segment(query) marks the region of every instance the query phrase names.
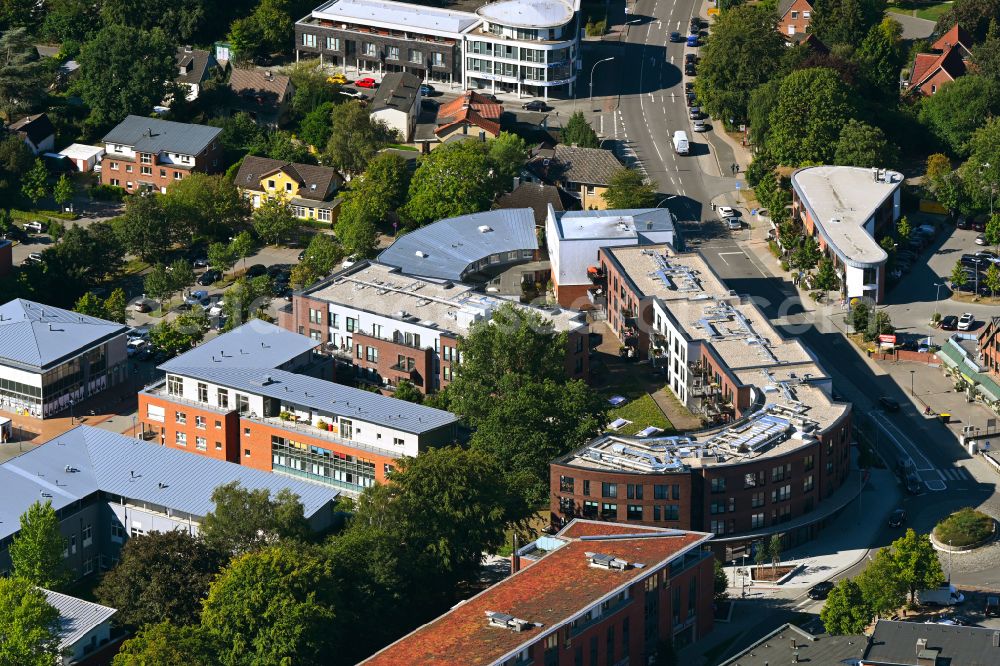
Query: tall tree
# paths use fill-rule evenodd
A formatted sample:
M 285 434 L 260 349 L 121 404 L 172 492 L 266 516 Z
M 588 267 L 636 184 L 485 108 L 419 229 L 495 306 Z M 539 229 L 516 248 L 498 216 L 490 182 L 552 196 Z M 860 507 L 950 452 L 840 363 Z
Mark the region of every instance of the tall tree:
M 171 183 L 162 199 L 163 207 L 176 232 L 193 235 L 206 235 L 216 238 L 228 238 L 250 213 L 250 204 L 232 181 L 222 176 L 192 172 L 182 179 Z
M 21 190 L 25 197 L 31 200 L 32 204 L 36 205 L 41 198 L 45 197 L 48 191 L 48 171 L 41 159 L 36 159 L 31 169 L 22 177 L 22 186 Z
M 902 29 L 899 23 L 891 18 L 887 17 L 871 27 L 855 53 L 855 59 L 858 63 L 868 90 L 876 95 L 882 104 L 894 106 L 899 98 L 899 87 L 900 69 L 902 65 L 901 38 Z
M 972 133 L 1000 111 L 1000 81 L 982 76 L 963 76 L 940 88 L 935 94 L 922 100 L 920 108 L 920 119 L 953 155 L 968 156 Z
M 231 27 L 229 38 L 239 58 L 252 58 L 286 50 L 292 42 L 294 34 L 294 22 L 288 11 L 289 0 L 261 0 L 252 13 L 247 17 L 235 20 Z
M 959 259 L 954 266 L 950 275 L 950 279 L 953 289 L 960 290 L 968 283 L 968 276 L 963 265 Z
M 330 138 L 332 129 L 332 116 L 334 104 L 330 102 L 325 102 L 306 113 L 299 125 L 298 137 L 305 143 L 318 149 L 326 148 Z
M 419 226 L 444 218 L 468 214 L 487 210 L 493 198 L 495 191 L 488 144 L 472 141 L 463 141 L 444 145 L 421 157 L 409 187 L 409 200 L 400 213 L 415 225 Z
M 118 123 L 128 114 L 147 115 L 153 106 L 161 103 L 170 89 L 176 75 L 175 44 L 158 28 L 147 31 L 115 23 L 106 25 L 83 47 L 79 56 L 80 73 L 74 80 L 73 89 L 84 101 L 91 110 L 86 123 L 96 132 Z M 142 44 L 142 58 L 136 58 L 134 46 Z
M 1000 268 L 995 263 L 991 263 L 984 275 L 984 283 L 991 292 L 991 297 L 995 298 L 997 290 L 1000 290 Z
M 945 579 L 937 553 L 934 549 L 927 534 L 918 534 L 910 527 L 905 535 L 892 542 L 890 549 L 895 564 L 898 579 L 908 592 L 911 602 L 915 601 L 916 591 L 923 589 L 935 589 L 944 584 Z
M 935 30 L 935 35 L 943 35 L 957 23 L 972 34 L 973 41 L 978 44 L 986 37 L 992 24 L 1000 18 L 1000 3 L 995 0 L 960 0 L 952 3 L 948 10 L 939 16 Z
M 365 198 L 365 194 L 362 190 L 357 192 L 351 192 L 342 203 L 335 227 L 337 239 L 349 253 L 361 256 L 370 256 L 376 250 L 378 233 L 376 225 L 380 218 L 377 211 L 375 202 L 371 199 Z
M 210 267 L 222 273 L 224 273 L 231 269 L 235 263 L 235 258 L 229 244 L 220 242 L 214 242 L 209 245 L 207 251 L 207 261 Z
M 372 119 L 366 109 L 359 103 L 353 100 L 333 106 L 329 141 L 326 147 L 326 152 L 332 166 L 337 169 L 348 174 L 357 175 L 365 171 L 369 162 L 380 150 L 396 139 L 395 132 L 382 121 Z
M 113 290 L 104 303 L 105 316 L 109 320 L 122 324 L 126 324 L 128 319 L 127 308 L 127 298 L 124 291 L 120 286 Z
M 814 4 L 811 26 L 813 32 L 827 45 L 853 45 L 861 43 L 871 28 L 879 23 L 883 18 L 886 8 L 886 0 L 817 0 Z
M 297 222 L 292 212 L 291 207 L 284 199 L 276 197 L 265 199 L 257 209 L 253 211 L 252 220 L 253 228 L 264 242 L 270 244 L 278 244 L 283 237 L 297 226 Z
M 164 621 L 182 625 L 196 621 L 212 580 L 221 568 L 225 560 L 221 554 L 187 532 L 174 530 L 166 532 L 152 532 L 146 535 L 130 538 L 122 549 L 120 562 L 104 576 L 94 593 L 100 603 L 117 609 L 116 624 L 134 629 Z
M 828 163 L 832 160 L 841 129 L 855 113 L 854 94 L 833 70 L 821 68 L 794 71 L 781 82 L 778 103 L 772 110 L 767 149 L 781 165 L 796 166 L 807 162 Z
M 174 284 L 169 275 L 164 264 L 158 263 L 152 267 L 148 273 L 144 276 L 143 283 L 144 294 L 150 298 L 158 300 L 167 300 L 175 291 Z
M 969 142 L 970 150 L 969 158 L 960 168 L 959 172 L 964 190 L 974 207 L 981 209 L 989 208 L 991 200 L 995 200 L 997 192 L 1000 191 L 1000 117 L 993 117 L 974 132 Z
M 866 123 L 852 118 L 847 121 L 841 129 L 838 137 L 834 157 L 834 163 L 838 165 L 864 167 L 864 168 L 892 166 L 896 158 L 895 148 L 886 139 L 882 130 Z
M 99 28 L 99 7 L 85 0 L 51 0 L 45 3 L 46 14 L 42 23 L 41 33 L 43 37 L 56 43 L 63 43 L 65 48 L 67 42 L 83 42 L 94 32 Z
M 248 280 L 244 277 L 240 278 L 225 292 L 223 310 L 226 322 L 223 330 L 228 331 L 254 318 L 266 319 L 273 292 L 273 286 L 270 276 L 262 275 Z
M 581 111 L 576 111 L 571 115 L 562 132 L 561 140 L 564 144 L 588 148 L 598 148 L 600 143 L 596 133 L 587 121 Z
M 900 583 L 897 564 L 888 549 L 882 547 L 864 570 L 859 574 L 855 580 L 861 590 L 865 606 L 872 615 L 878 617 L 890 617 L 897 612 L 901 605 L 905 602 L 906 594 L 906 588 Z
M 990 21 L 988 33 L 985 40 L 972 46 L 972 63 L 974 64 L 976 73 L 995 82 L 1000 83 L 1000 27 L 995 17 Z
M 501 132 L 498 136 L 488 142 L 489 150 L 488 156 L 494 181 L 495 193 L 509 192 L 513 187 L 514 178 L 519 174 L 527 159 L 528 155 L 527 145 L 523 139 L 515 134 L 507 132 Z
M 308 536 L 309 529 L 304 517 L 304 511 L 298 496 L 287 490 L 280 491 L 272 498 L 268 489 L 245 489 L 237 482 L 232 482 L 215 488 L 211 496 L 216 508 L 207 514 L 202 524 L 202 534 L 206 544 L 222 552 L 240 555 L 263 548 L 283 539 L 302 540 Z
M 230 240 L 230 247 L 233 257 L 238 260 L 242 260 L 245 268 L 246 258 L 253 253 L 255 245 L 252 235 L 248 231 L 244 230 L 239 233 Z
M 622 168 L 612 175 L 609 186 L 601 195 L 610 209 L 650 208 L 655 205 L 656 191 L 652 183 L 642 176 L 636 169 Z
M 205 331 L 208 325 L 207 317 L 204 312 L 198 313 L 193 312 L 181 315 L 172 320 L 162 320 L 150 329 L 149 338 L 153 346 L 172 355 L 182 353 L 192 348 L 203 339 Z
M 36 501 L 20 517 L 20 528 L 9 547 L 9 554 L 14 573 L 18 577 L 28 581 L 32 584 L 50 589 L 59 589 L 67 579 L 67 572 L 64 567 L 63 552 L 67 546 L 67 542 L 60 532 L 59 520 L 50 500 L 46 500 L 44 505 Z
M 285 74 L 289 76 L 295 90 L 292 102 L 292 109 L 300 116 L 305 116 L 314 111 L 333 102 L 339 87 L 327 82 L 328 75 L 325 70 L 321 67 L 318 58 L 299 61 L 285 68 Z M 328 113 L 326 119 L 328 124 L 330 117 Z M 324 145 L 324 143 L 312 145 Z
M 169 217 L 164 209 L 161 196 L 153 194 L 131 196 L 127 199 L 124 214 L 112 222 L 115 232 L 126 251 L 148 262 L 162 259 L 168 249 L 174 241 L 175 233 Z
M 743 5 L 722 13 L 714 22 L 711 39 L 704 47 L 696 81 L 697 97 L 711 115 L 730 125 L 746 120 L 751 92 L 773 76 L 786 49 L 785 42 L 778 29 L 776 12 L 760 6 Z
M 319 550 L 296 544 L 279 544 L 238 557 L 212 583 L 202 616 L 203 625 L 218 637 L 221 647 L 220 662 L 231 666 L 255 666 L 259 664 L 298 664 L 318 666 L 327 663 L 335 647 L 336 628 L 330 562 Z
M 188 666 L 218 666 L 220 662 L 218 640 L 214 634 L 200 625 L 180 626 L 167 622 L 145 625 L 135 636 L 125 641 L 113 660 L 113 666 L 175 666 L 182 663 Z
M 832 635 L 854 635 L 861 634 L 870 622 L 872 614 L 865 602 L 861 589 L 854 580 L 848 578 L 840 581 L 831 591 L 820 613 L 820 617 L 826 631 Z
M 209 22 L 208 7 L 211 3 L 206 0 L 103 0 L 100 6 L 102 20 L 105 25 L 120 24 L 147 31 L 158 28 L 163 30 L 168 39 L 176 43 L 189 43 L 208 37 L 215 28 Z
M 87 292 L 79 298 L 73 308 L 74 311 L 88 316 L 100 318 L 106 318 L 106 312 L 103 300 L 92 292 Z
M 45 96 L 49 81 L 44 63 L 42 61 L 25 27 L 8 30 L 0 35 L 0 111 L 9 123 L 15 114 L 30 111 L 37 107 Z
M 65 173 L 61 175 L 53 189 L 53 197 L 58 206 L 61 208 L 72 201 L 74 190 L 72 182 Z
M 0 645 L 0 664 L 15 666 L 50 666 L 59 660 L 59 612 L 47 600 L 44 593 L 29 581 L 21 577 L 10 577 L 0 577 L 0 636 L 4 637 Z

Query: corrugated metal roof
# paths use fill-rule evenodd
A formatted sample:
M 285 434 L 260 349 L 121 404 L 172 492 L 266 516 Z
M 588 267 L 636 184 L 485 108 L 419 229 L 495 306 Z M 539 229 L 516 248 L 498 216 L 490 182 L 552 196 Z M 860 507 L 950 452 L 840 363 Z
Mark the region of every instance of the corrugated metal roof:
M 336 499 L 338 491 L 326 485 L 311 483 L 134 439 L 120 434 L 88 426 L 78 426 L 41 446 L 0 465 L 0 539 L 12 535 L 19 530 L 19 518 L 34 501 L 50 501 L 57 510 L 99 491 L 169 508 L 174 511 L 202 517 L 215 508 L 210 496 L 216 487 L 234 481 L 249 489 L 268 489 L 273 495 L 287 488 L 299 496 L 307 519 Z
M 470 265 L 493 254 L 519 250 L 538 250 L 533 211 L 529 208 L 494 210 L 440 220 L 402 236 L 378 256 L 378 261 L 397 268 L 406 274 L 460 281 Z M 480 231 L 481 226 L 489 227 L 489 231 Z
M 191 155 L 198 155 L 217 137 L 222 129 L 204 125 L 181 123 L 140 116 L 129 115 L 102 139 L 105 144 L 111 143 L 134 147 L 139 152 L 156 154 L 162 152 L 170 152 Z
M 173 372 L 245 392 L 269 397 L 337 416 L 376 423 L 410 433 L 421 434 L 456 422 L 457 418 L 452 413 L 333 382 L 282 370 L 214 367 L 196 367 L 187 369 L 175 366 Z
M 99 342 L 126 333 L 128 326 L 23 299 L 16 299 L 0 306 L 0 363 L 28 367 L 39 370 L 70 357 Z
M 88 633 L 110 619 L 118 610 L 112 608 L 46 589 L 38 588 L 44 593 L 49 604 L 59 612 L 59 625 L 58 632 L 60 649 L 71 648 Z
M 259 319 L 252 320 L 226 333 L 204 343 L 160 365 L 159 369 L 170 372 L 178 368 L 193 369 L 204 368 L 251 368 L 255 369 L 276 368 L 317 346 L 317 342 L 307 337 L 287 330 Z

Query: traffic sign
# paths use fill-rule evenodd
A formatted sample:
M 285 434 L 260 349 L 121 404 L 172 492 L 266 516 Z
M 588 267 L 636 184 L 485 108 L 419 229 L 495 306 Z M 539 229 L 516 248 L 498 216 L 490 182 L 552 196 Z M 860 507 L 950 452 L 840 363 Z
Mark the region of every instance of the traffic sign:
M 740 182 L 737 181 L 736 184 L 736 190 L 740 190 L 741 186 Z

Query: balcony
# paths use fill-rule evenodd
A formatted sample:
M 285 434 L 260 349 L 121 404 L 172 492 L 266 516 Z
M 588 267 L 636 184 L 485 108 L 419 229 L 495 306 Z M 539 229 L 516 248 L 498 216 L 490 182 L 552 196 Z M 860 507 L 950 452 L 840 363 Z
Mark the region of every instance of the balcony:
M 245 414 L 240 418 L 284 430 L 292 437 L 297 434 L 301 436 L 324 440 L 336 445 L 391 458 L 401 458 L 405 453 L 401 450 L 396 451 L 391 448 L 375 447 L 340 437 L 327 430 L 322 430 L 309 422 L 285 420 L 275 417 L 263 417 Z

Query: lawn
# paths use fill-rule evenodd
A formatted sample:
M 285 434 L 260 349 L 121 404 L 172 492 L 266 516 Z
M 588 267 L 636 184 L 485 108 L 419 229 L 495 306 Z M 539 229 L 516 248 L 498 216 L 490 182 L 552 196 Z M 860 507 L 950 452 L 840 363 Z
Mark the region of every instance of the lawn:
M 888 9 L 889 12 L 911 16 L 936 22 L 943 14 L 950 10 L 953 4 L 952 2 L 925 2 L 904 1 L 893 3 Z
M 993 533 L 994 525 L 992 518 L 967 506 L 952 514 L 947 518 L 938 523 L 934 530 L 934 536 L 939 542 L 958 547 L 963 547 L 981 543 L 987 539 Z
M 622 418 L 633 422 L 614 432 L 625 435 L 633 435 L 649 426 L 654 426 L 660 428 L 668 434 L 674 430 L 672 425 L 649 394 L 642 394 L 641 396 L 609 411 L 609 422 L 619 418 Z

